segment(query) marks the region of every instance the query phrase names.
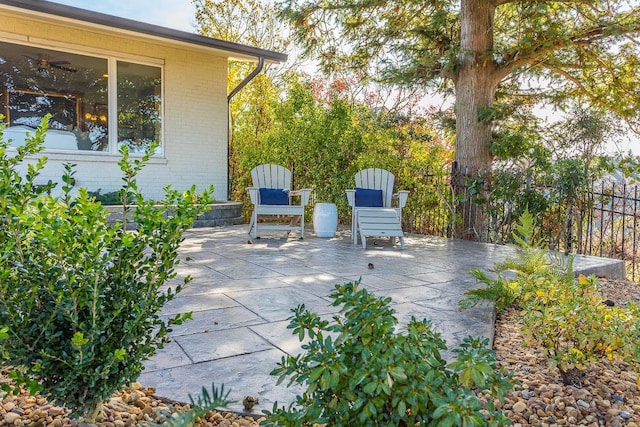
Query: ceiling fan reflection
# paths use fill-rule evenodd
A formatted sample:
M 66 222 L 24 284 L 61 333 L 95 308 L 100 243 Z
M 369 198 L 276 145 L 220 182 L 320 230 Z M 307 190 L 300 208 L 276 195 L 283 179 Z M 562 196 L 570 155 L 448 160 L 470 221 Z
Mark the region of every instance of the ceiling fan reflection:
M 50 70 L 52 68 L 57 69 L 68 72 L 77 72 L 76 68 L 72 66 L 70 62 L 65 60 L 57 61 L 51 61 L 49 55 L 43 54 L 39 54 L 37 58 L 34 58 L 28 55 L 23 55 L 27 58 L 31 60 L 38 70 L 42 72 Z

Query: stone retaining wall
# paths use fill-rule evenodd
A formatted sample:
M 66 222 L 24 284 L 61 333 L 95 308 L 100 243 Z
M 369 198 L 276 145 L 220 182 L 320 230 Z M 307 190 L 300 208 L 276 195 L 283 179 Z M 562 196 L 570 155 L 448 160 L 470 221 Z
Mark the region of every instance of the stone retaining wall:
M 238 202 L 217 202 L 210 205 L 210 209 L 202 214 L 194 221 L 193 228 L 237 225 L 245 223 L 242 214 L 242 204 Z M 123 207 L 119 205 L 103 206 L 109 213 L 108 223 L 113 224 L 117 221 L 123 221 Z M 137 225 L 130 214 L 127 228 L 132 230 L 137 228 Z M 172 214 L 170 210 L 167 210 L 166 215 Z

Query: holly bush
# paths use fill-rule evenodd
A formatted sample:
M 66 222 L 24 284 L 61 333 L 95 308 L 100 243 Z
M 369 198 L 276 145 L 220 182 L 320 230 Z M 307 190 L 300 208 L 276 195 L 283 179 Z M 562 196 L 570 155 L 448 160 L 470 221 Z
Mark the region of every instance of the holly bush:
M 138 224 L 137 232 L 127 232 L 124 227 L 107 225 L 107 212 L 82 188 L 72 195 L 74 166 L 66 163 L 60 197 L 49 195 L 55 184 L 40 186 L 35 183 L 48 159 L 36 153 L 42 150 L 46 127 L 46 117 L 36 133 L 14 152 L 8 150 L 0 129 L 0 322 L 6 337 L 0 343 L 0 351 L 4 364 L 13 366 L 21 382 L 38 381 L 45 395 L 71 409 L 74 414 L 91 423 L 100 413 L 101 402 L 123 386 L 135 380 L 143 368 L 143 362 L 169 341 L 168 335 L 171 325 L 183 322 L 189 315 L 177 315 L 166 322 L 159 318 L 160 309 L 181 290 L 181 286 L 159 293 L 160 286 L 176 276 L 177 252 L 184 230 L 189 228 L 201 208 L 211 201 L 211 188 L 198 196 L 194 188 L 181 193 L 168 187 L 163 201 L 157 207 L 153 201 L 145 201 L 134 179 L 150 155 L 151 150 L 141 158 L 130 160 L 126 149 L 121 150 L 122 159 L 119 163 L 123 173 L 123 201 L 132 196 L 137 206 L 126 206 Z M 22 176 L 18 171 L 23 162 L 30 162 Z M 168 208 L 172 209 L 172 216 L 164 216 Z
M 268 419 L 265 425 L 304 426 L 316 423 L 337 426 L 370 425 L 418 425 L 460 426 L 464 425 L 493 426 L 507 425 L 508 421 L 501 412 L 493 407 L 493 397 L 483 405 L 475 393 L 482 393 L 502 399 L 511 386 L 509 378 L 498 371 L 493 351 L 487 348 L 488 339 L 468 337 L 459 349 L 454 350 L 457 359 L 448 365 L 440 353 L 447 348 L 445 343 L 429 321 L 412 318 L 403 333 L 395 332 L 398 322 L 390 305 L 391 298 L 379 298 L 363 289 L 358 289 L 359 282 L 337 285 L 330 296 L 334 306 L 341 306 L 340 315 L 333 316 L 333 321 L 324 320 L 301 305 L 294 310 L 289 326 L 301 341 L 308 340 L 303 346 L 304 354 L 285 357 L 272 372 L 280 383 L 288 378 L 288 384 L 302 384 L 307 388 L 288 409 L 274 404 L 272 412 L 266 411 Z

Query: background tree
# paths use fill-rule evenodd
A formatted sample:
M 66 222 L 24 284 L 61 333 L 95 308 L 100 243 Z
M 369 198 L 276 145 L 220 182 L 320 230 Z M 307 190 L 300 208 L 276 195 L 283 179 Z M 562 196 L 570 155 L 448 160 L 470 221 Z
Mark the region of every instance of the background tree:
M 278 2 L 283 14 L 295 27 L 295 35 L 309 56 L 315 57 L 328 69 L 353 69 L 364 70 L 384 80 L 416 85 L 432 86 L 441 91 L 455 91 L 456 162 L 466 170 L 481 171 L 490 169 L 494 158 L 492 150 L 496 95 L 509 91 L 513 100 L 533 96 L 558 104 L 568 98 L 580 98 L 590 105 L 598 105 L 613 111 L 634 127 L 639 122 L 640 78 L 636 72 L 640 59 L 640 49 L 635 37 L 640 31 L 640 6 L 636 0 L 551 1 L 481 0 L 356 0 L 348 2 L 337 0 L 283 0 Z
M 487 208 L 490 236 L 487 240 L 501 242 L 509 241 L 517 221 L 526 209 L 534 216 L 539 228 L 539 241 L 553 248 L 561 249 L 561 242 L 565 243 L 564 250 L 576 248 L 580 254 L 584 222 L 592 207 L 593 198 L 587 197 L 595 180 L 601 179 L 605 173 L 611 171 L 611 163 L 605 153 L 605 145 L 613 141 L 620 134 L 616 122 L 606 112 L 577 106 L 567 112 L 563 119 L 549 125 L 537 120 L 532 120 L 525 106 L 523 112 L 516 111 L 506 119 L 496 121 L 493 149 L 496 159 L 491 178 L 492 184 L 488 199 Z
M 286 97 L 271 104 L 273 119 L 272 128 L 260 135 L 259 144 L 237 143 L 237 169 L 246 172 L 237 176 L 238 201 L 246 194 L 245 187 L 251 184 L 249 170 L 262 163 L 282 164 L 292 170 L 296 188 L 314 188 L 314 198 L 320 201 L 336 203 L 341 220 L 345 220 L 351 216 L 343 189 L 353 187 L 355 172 L 372 165 L 394 171 L 399 188 L 407 188 L 413 190 L 407 206 L 403 211 L 406 226 L 412 229 L 421 225 L 416 222 L 426 205 L 437 203 L 437 195 L 426 190 L 425 171 L 436 170 L 449 161 L 450 148 L 426 119 L 413 119 L 380 111 L 373 111 L 363 104 L 349 102 L 350 94 L 345 83 L 328 81 L 326 85 L 321 85 L 315 80 L 306 83 L 303 79 L 290 83 L 284 90 Z M 245 205 L 249 214 L 251 205 Z
M 233 98 L 230 105 L 232 135 L 230 164 L 231 200 L 247 200 L 245 186 L 250 185 L 250 169 L 261 163 L 280 163 L 294 170 L 295 187 L 306 186 L 313 187 L 318 200 L 337 203 L 342 218 L 348 218 L 344 188 L 353 187 L 353 177 L 358 168 L 374 166 L 388 168 L 394 171 L 399 186 L 417 190 L 425 185 L 423 180 L 425 167 L 434 170 L 449 160 L 444 148 L 450 148 L 419 115 L 424 114 L 418 105 L 424 93 L 423 88 L 395 88 L 367 79 L 365 74 L 348 71 L 309 77 L 305 71 L 313 71 L 296 60 L 296 48 L 291 43 L 287 26 L 278 20 L 278 13 L 273 3 L 254 0 L 194 0 L 198 32 L 208 36 L 289 53 L 293 61 L 278 66 L 270 65 Z M 413 226 L 423 203 L 433 204 L 437 196 L 423 190 L 424 197 L 410 199 L 405 223 Z M 231 61 L 230 66 L 229 92 L 256 66 L 252 63 Z M 248 202 L 244 213 L 251 212 Z
M 272 3 L 258 0 L 193 0 L 196 12 L 196 30 L 201 34 L 206 36 L 280 52 L 288 52 L 292 47 L 288 32 L 277 18 L 277 10 Z M 237 200 L 245 190 L 238 188 L 234 178 L 245 171 L 238 170 L 237 140 L 249 145 L 259 144 L 259 136 L 270 128 L 273 118 L 270 103 L 280 95 L 278 88 L 283 86 L 292 73 L 297 63 L 289 61 L 281 65 L 265 64 L 264 71 L 256 76 L 246 87 L 235 95 L 229 105 L 230 134 L 229 173 L 231 198 Z M 256 63 L 231 60 L 229 64 L 228 94 L 247 76 L 256 68 Z
M 552 1 L 479 0 L 399 0 L 341 2 L 337 0 L 283 0 L 279 4 L 285 17 L 295 26 L 295 34 L 304 47 L 306 54 L 318 58 L 327 69 L 350 68 L 369 71 L 386 80 L 418 85 L 438 84 L 441 90 L 453 87 L 456 97 L 456 160 L 461 164 L 477 168 L 491 167 L 492 115 L 486 112 L 493 108 L 497 90 L 516 89 L 521 97 L 523 84 L 527 83 L 526 95 L 538 94 L 552 101 L 581 96 L 591 103 L 609 108 L 631 122 L 638 120 L 637 106 L 640 101 L 637 70 L 640 51 L 636 36 L 640 31 L 640 6 L 636 0 Z

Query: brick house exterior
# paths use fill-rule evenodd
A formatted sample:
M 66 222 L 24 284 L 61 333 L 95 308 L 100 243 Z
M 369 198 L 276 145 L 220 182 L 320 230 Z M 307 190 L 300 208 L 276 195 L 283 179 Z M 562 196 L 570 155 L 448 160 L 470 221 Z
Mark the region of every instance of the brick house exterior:
M 167 185 L 180 190 L 188 188 L 194 184 L 201 189 L 211 184 L 215 185 L 215 197 L 217 201 L 227 200 L 228 170 L 228 99 L 227 79 L 228 61 L 231 57 L 252 61 L 281 62 L 286 60 L 286 55 L 188 33 L 39 0 L 0 0 L 0 41 L 12 46 L 23 45 L 30 49 L 44 48 L 84 55 L 92 55 L 154 66 L 161 70 L 162 79 L 161 128 L 161 154 L 156 155 L 139 176 L 138 183 L 146 197 L 161 198 Z M 117 163 L 120 157 L 114 147 L 104 152 L 49 150 L 45 153 L 49 160 L 41 179 L 59 182 L 64 163 L 77 163 L 77 184 L 90 190 L 115 191 L 121 187 L 121 176 Z

